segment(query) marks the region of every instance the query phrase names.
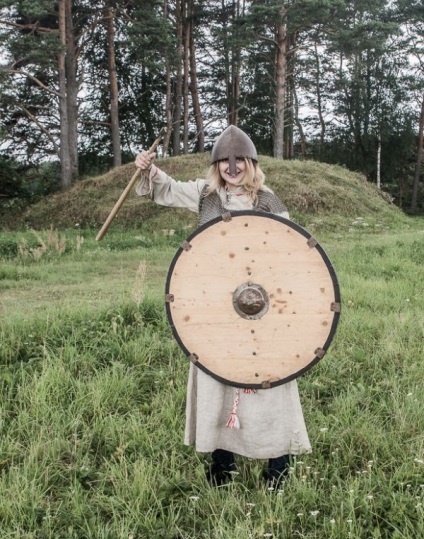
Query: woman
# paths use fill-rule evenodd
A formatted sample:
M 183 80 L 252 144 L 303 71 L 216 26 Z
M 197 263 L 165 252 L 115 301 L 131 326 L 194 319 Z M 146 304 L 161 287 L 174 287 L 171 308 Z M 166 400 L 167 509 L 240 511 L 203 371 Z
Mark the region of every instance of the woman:
M 212 452 L 212 464 L 206 473 L 210 485 L 219 486 L 231 480 L 231 472 L 235 470 L 234 453 L 252 458 L 268 459 L 268 465 L 263 474 L 268 485 L 276 488 L 288 473 L 291 456 L 307 452 L 311 449 L 300 402 L 296 380 L 270 389 L 253 391 L 230 387 L 219 382 L 190 363 L 190 369 L 187 392 L 185 441 L 188 446 L 194 444 L 198 452 Z M 183 207 L 199 213 L 199 226 L 227 211 L 250 210 L 270 212 L 288 218 L 287 209 L 273 192 L 264 185 L 264 175 L 259 166 L 256 149 L 250 138 L 239 128 L 230 125 L 217 139 L 211 152 L 211 166 L 206 178 L 185 182 L 177 182 L 153 164 L 154 154 L 143 152 L 136 156 L 135 165 L 141 169 L 150 171 L 148 180 L 142 180 L 136 189 L 138 195 L 147 195 L 158 204 L 171 207 Z

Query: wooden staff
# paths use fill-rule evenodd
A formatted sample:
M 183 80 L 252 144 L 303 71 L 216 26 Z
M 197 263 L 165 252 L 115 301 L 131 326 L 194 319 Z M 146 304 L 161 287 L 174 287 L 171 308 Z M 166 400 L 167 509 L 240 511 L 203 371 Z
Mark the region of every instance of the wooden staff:
M 96 241 L 100 241 L 104 236 L 108 229 L 110 224 L 114 218 L 136 182 L 141 169 L 137 168 L 136 172 L 135 172 L 127 186 L 114 206 L 99 232 L 96 237 Z M 154 153 L 156 150 L 158 145 L 161 140 L 163 135 L 166 131 L 166 128 L 162 128 L 158 136 L 148 151 L 150 153 Z

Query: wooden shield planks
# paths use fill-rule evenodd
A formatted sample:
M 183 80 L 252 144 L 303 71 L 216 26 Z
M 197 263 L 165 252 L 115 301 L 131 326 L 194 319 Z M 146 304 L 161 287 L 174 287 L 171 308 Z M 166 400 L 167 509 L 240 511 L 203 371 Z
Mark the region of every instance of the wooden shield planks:
M 256 388 L 267 388 L 279 385 L 295 378 L 311 367 L 324 356 L 335 333 L 340 311 L 340 297 L 336 274 L 325 252 L 306 230 L 284 218 L 260 212 L 232 212 L 230 221 L 215 219 L 195 231 L 183 244 L 174 257 L 168 273 L 166 288 L 166 311 L 175 337 L 187 356 L 200 368 L 221 382 L 237 387 Z M 237 307 L 241 291 L 248 288 L 247 305 L 241 297 L 242 311 Z M 256 308 L 257 299 L 263 305 Z

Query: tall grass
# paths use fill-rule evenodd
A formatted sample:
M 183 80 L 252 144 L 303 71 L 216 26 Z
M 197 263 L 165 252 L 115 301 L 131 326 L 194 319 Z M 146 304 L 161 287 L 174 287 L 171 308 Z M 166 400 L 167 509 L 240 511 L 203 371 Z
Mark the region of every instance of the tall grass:
M 288 538 L 416 539 L 424 536 L 424 421 L 422 359 L 424 339 L 424 222 L 417 221 L 401 232 L 370 232 L 364 227 L 319 238 L 336 267 L 342 290 L 343 313 L 335 341 L 326 357 L 299 380 L 300 392 L 314 453 L 295 460 L 289 478 L 280 491 L 268 491 L 261 479 L 262 461 L 239 458 L 233 484 L 215 490 L 206 485 L 203 470 L 208 458 L 183 445 L 185 390 L 188 362 L 173 339 L 162 309 L 164 276 L 179 239 L 172 237 L 135 239 L 140 232 L 110 235 L 109 244 L 97 245 L 86 231 L 78 232 L 87 238 L 78 250 L 73 239 L 77 232 L 66 232 L 68 249 L 37 259 L 9 253 L 0 260 L 1 341 L 0 364 L 0 526 L 2 538 L 189 539 L 208 538 L 231 539 Z M 8 239 L 18 245 L 22 233 L 9 233 Z

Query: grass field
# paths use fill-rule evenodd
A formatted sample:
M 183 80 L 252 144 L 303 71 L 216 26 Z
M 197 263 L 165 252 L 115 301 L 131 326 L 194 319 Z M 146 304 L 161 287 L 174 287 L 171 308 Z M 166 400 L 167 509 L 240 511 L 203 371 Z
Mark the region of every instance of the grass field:
M 327 356 L 298 381 L 313 453 L 297 459 L 282 490 L 268 491 L 259 477 L 264 462 L 240 458 L 233 484 L 213 490 L 204 481 L 206 457 L 183 445 L 185 390 L 188 362 L 173 339 L 164 314 L 163 299 L 164 282 L 169 263 L 186 231 L 179 229 L 173 236 L 112 229 L 101 244 L 94 242 L 95 231 L 3 232 L 0 242 L 1 397 L 0 426 L 0 535 L 2 539 L 59 538 L 127 539 L 150 538 L 187 539 L 204 538 L 246 539 L 250 538 L 419 539 L 424 537 L 424 402 L 423 369 L 424 325 L 424 219 L 404 220 L 400 229 L 367 228 L 360 219 L 339 232 L 324 232 L 316 235 L 337 269 L 342 295 L 343 311 L 337 335 Z

